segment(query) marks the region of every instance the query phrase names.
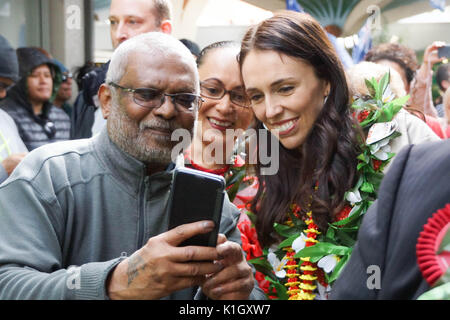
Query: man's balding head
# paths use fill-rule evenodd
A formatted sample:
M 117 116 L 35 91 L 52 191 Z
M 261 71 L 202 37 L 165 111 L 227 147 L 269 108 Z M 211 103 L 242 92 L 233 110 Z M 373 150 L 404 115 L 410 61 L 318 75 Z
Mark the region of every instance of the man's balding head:
M 194 58 L 186 47 L 178 40 L 162 33 L 153 32 L 137 36 L 126 41 L 118 47 L 112 56 L 105 83 L 98 91 L 104 117 L 107 118 L 107 128 L 109 137 L 119 148 L 135 158 L 149 165 L 152 170 L 160 170 L 171 161 L 172 150 L 176 143 L 171 138 L 175 130 L 182 129 L 188 134 L 192 132 L 195 112 L 199 105 L 199 77 Z
M 149 32 L 151 33 L 142 34 L 131 39 L 116 49 L 113 54 L 111 60 L 106 78 L 106 83 L 113 82 L 119 83 L 126 70 L 131 55 L 141 53 L 151 56 L 159 55 L 166 57 L 170 55 L 174 55 L 178 56 L 180 60 L 196 69 L 196 62 L 189 50 L 178 40 L 171 36 L 157 32 Z

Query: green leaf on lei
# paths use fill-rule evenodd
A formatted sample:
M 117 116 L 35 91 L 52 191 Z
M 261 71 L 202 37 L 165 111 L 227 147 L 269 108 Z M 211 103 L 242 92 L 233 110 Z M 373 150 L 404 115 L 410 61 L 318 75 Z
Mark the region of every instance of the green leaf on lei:
M 289 226 L 282 224 L 274 223 L 274 228 L 277 233 L 284 237 L 289 237 L 293 235 L 298 233 L 298 232 L 297 228 Z
M 273 279 L 269 277 L 268 278 L 267 275 L 265 279 L 271 283 L 271 284 L 275 289 L 276 290 L 278 299 L 276 300 L 287 300 L 289 299 L 289 295 L 287 293 L 287 289 L 283 284 L 278 281 L 278 279 Z
M 327 242 L 319 242 L 313 246 L 304 248 L 296 253 L 294 257 L 297 258 L 306 257 L 310 257 L 310 262 L 317 262 L 322 257 L 330 254 L 334 254 L 340 256 L 342 256 L 350 253 L 352 249 L 347 247 L 335 245 Z
M 387 72 L 382 78 L 379 83 L 378 83 L 376 92 L 375 97 L 378 101 L 382 100 L 383 95 L 390 81 L 390 72 Z M 376 81 L 373 77 L 372 80 L 373 81 L 376 83 Z
M 283 249 L 281 248 L 289 247 L 291 246 L 295 239 L 296 239 L 300 236 L 299 235 L 297 232 L 296 234 L 294 234 L 280 243 L 278 246 L 278 248 Z
M 352 249 L 348 248 L 350 249 L 349 253 L 341 257 L 340 256 L 340 260 L 335 267 L 331 275 L 327 280 L 328 280 L 328 283 L 331 283 L 336 280 L 339 276 L 344 267 L 348 260 L 351 254 Z

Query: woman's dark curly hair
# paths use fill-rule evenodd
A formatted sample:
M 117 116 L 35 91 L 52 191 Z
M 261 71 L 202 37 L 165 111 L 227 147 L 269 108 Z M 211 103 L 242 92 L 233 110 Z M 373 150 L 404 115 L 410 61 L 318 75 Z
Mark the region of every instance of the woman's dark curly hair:
M 288 150 L 279 143 L 279 169 L 276 175 L 261 175 L 262 164 L 257 164 L 256 169 L 259 180 L 259 189 L 252 203 L 252 209 L 256 214 L 256 227 L 259 241 L 265 246 L 272 244 L 278 240 L 273 231 L 273 223 L 282 223 L 286 221 L 288 211 L 292 203 L 297 203 L 302 209 L 302 215 L 312 209 L 314 222 L 324 231 L 345 203 L 344 195 L 355 183 L 357 176 L 357 159 L 361 134 L 359 126 L 351 116 L 349 101 L 349 92 L 343 67 L 332 45 L 323 29 L 317 21 L 309 15 L 290 11 L 280 11 L 272 17 L 249 29 L 242 41 L 239 61 L 241 69 L 249 52 L 253 50 L 264 50 L 273 51 L 298 59 L 311 65 L 318 77 L 330 83 L 330 92 L 326 102 L 307 138 L 299 150 Z M 263 129 L 262 122 L 257 127 Z M 270 135 L 266 143 L 270 144 Z M 272 66 L 261 66 L 269 69 Z
M 390 61 L 395 62 L 400 65 L 405 72 L 406 78 L 409 84 L 413 80 L 415 72 L 419 67 L 415 51 L 405 46 L 399 44 L 389 43 L 384 43 L 376 46 L 371 49 L 365 56 L 364 60 L 374 62 L 385 59 Z

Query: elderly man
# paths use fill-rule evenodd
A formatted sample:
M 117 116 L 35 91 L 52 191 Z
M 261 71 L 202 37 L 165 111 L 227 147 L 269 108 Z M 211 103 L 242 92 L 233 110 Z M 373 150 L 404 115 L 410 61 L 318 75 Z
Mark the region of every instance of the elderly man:
M 123 42 L 137 35 L 148 32 L 155 31 L 170 34 L 172 30 L 171 17 L 171 4 L 170 0 L 111 0 L 109 16 L 110 26 L 110 34 L 113 48 L 115 49 Z M 88 73 L 83 79 L 83 91 L 81 91 L 76 99 L 71 117 L 72 124 L 71 129 L 71 139 L 88 138 L 97 133 L 104 125 L 104 121 L 97 98 L 98 87 L 105 81 L 105 76 L 110 62 Z
M 98 91 L 107 126 L 99 135 L 87 140 L 64 142 L 41 148 L 27 157 L 8 182 L 0 188 L 0 299 L 187 299 L 205 297 L 216 299 L 233 299 L 264 298 L 263 294 L 255 284 L 251 268 L 247 263 L 239 245 L 240 235 L 236 226 L 238 211 L 227 199 L 224 203 L 217 247 L 176 247 L 186 239 L 212 229 L 211 222 L 205 221 L 184 225 L 167 231 L 168 223 L 167 204 L 173 168 L 170 155 L 175 142 L 171 141 L 171 134 L 177 127 L 192 130 L 195 110 L 199 103 L 199 80 L 194 59 L 188 50 L 178 40 L 157 32 L 138 36 L 120 46 L 113 55 L 106 82 Z

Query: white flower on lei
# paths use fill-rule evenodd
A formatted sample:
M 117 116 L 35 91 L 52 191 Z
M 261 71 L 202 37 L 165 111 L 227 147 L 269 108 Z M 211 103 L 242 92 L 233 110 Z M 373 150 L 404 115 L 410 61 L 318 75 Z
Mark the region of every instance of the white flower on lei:
M 384 139 L 370 146 L 371 153 L 379 160 L 383 160 L 381 161 L 387 160 L 391 151 L 391 148 L 389 144 L 390 140 L 388 139 Z
M 349 191 L 346 196 L 346 200 L 353 206 L 356 203 L 358 203 L 362 201 L 362 199 L 359 191 L 358 188 L 356 188 L 354 189 Z
M 387 103 L 390 102 L 395 99 L 396 96 L 392 91 L 389 84 L 387 86 L 384 92 L 383 91 L 382 99 L 383 103 Z
M 321 258 L 318 262 L 317 266 L 321 268 L 327 273 L 329 273 L 333 271 L 337 264 L 337 263 L 339 260 L 338 256 L 334 254 L 330 254 Z
M 299 237 L 298 237 L 293 241 L 292 246 L 291 246 L 293 250 L 297 253 L 304 248 L 306 244 L 307 236 L 304 235 L 304 233 L 301 233 Z
M 288 261 L 286 256 L 283 257 L 281 261 L 278 258 L 271 248 L 270 250 L 269 248 L 269 252 L 267 256 L 267 259 L 270 264 L 275 272 L 275 275 L 279 278 L 285 278 L 286 274 L 286 272 L 283 267 L 286 265 L 287 261 Z

